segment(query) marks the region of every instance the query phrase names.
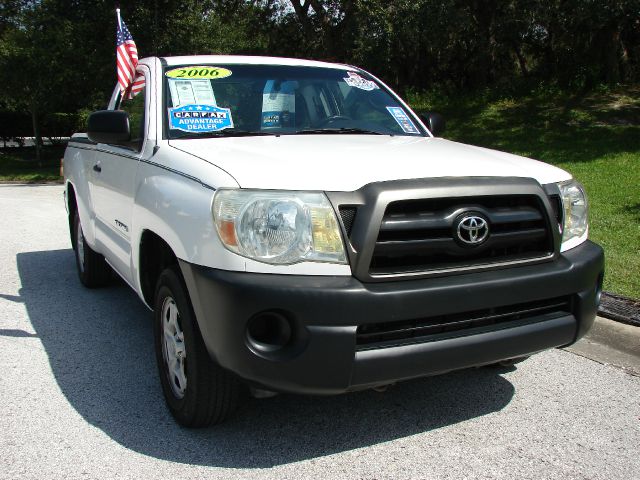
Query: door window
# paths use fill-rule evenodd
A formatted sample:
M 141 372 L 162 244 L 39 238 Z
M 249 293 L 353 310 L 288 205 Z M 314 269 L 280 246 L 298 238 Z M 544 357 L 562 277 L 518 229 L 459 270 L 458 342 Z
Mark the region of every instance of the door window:
M 117 109 L 127 112 L 129 116 L 129 120 L 131 136 L 129 147 L 137 151 L 142 149 L 146 131 L 145 126 L 145 100 L 146 88 L 144 87 L 132 98 L 128 95 L 123 98 L 121 97 L 118 103 Z M 141 75 L 135 79 L 138 80 Z

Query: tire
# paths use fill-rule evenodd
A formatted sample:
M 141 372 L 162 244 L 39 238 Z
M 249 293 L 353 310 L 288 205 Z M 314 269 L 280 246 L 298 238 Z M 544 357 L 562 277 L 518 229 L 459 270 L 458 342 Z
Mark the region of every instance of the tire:
M 105 260 L 103 256 L 94 251 L 86 242 L 84 236 L 78 212 L 76 208 L 74 215 L 73 231 L 74 237 L 73 241 L 77 270 L 80 281 L 86 288 L 95 288 L 107 285 L 111 277 L 111 269 Z
M 163 392 L 167 406 L 178 423 L 185 427 L 198 428 L 220 423 L 228 418 L 239 406 L 241 385 L 238 379 L 215 363 L 210 357 L 198 328 L 185 284 L 176 267 L 171 267 L 163 271 L 157 283 L 154 306 L 154 335 L 156 358 Z

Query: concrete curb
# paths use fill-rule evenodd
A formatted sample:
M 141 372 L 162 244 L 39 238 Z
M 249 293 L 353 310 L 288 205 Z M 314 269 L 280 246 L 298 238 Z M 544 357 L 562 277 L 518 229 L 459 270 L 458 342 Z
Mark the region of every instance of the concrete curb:
M 590 359 L 602 364 L 609 365 L 619 368 L 634 376 L 640 376 L 640 328 L 601 317 L 597 317 L 593 327 L 587 335 L 575 344 L 565 349 L 570 352 Z

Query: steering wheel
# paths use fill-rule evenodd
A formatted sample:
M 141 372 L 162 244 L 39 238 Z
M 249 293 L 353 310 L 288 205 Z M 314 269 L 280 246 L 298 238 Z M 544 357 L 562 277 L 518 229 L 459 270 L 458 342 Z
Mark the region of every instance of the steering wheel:
M 321 127 L 327 126 L 340 121 L 349 121 L 353 120 L 351 118 L 344 115 L 332 115 L 320 121 L 318 126 Z

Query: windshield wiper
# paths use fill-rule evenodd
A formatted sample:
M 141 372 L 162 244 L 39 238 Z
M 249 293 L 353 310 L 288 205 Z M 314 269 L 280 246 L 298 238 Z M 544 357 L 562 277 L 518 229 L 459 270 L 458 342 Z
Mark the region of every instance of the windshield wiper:
M 272 136 L 277 134 L 270 132 L 253 131 L 243 130 L 227 129 L 225 130 L 196 133 L 186 132 L 182 134 L 175 135 L 172 139 L 195 139 L 208 138 L 231 137 L 261 136 Z
M 255 131 L 228 129 L 223 130 L 198 133 L 185 132 L 181 134 L 177 134 L 171 139 L 197 139 L 210 138 L 233 137 L 264 136 L 273 136 L 303 134 L 355 134 L 386 135 L 384 133 L 358 128 L 318 128 L 316 129 L 305 129 L 297 131 L 287 132 L 273 132 Z M 392 136 L 393 134 L 388 134 Z
M 384 135 L 383 133 L 370 130 L 363 129 L 357 128 L 318 128 L 316 129 L 306 129 L 300 130 L 296 132 L 292 132 L 292 134 L 365 134 L 380 135 Z

